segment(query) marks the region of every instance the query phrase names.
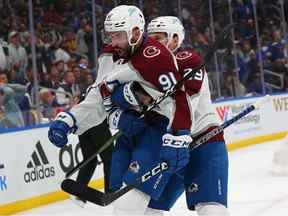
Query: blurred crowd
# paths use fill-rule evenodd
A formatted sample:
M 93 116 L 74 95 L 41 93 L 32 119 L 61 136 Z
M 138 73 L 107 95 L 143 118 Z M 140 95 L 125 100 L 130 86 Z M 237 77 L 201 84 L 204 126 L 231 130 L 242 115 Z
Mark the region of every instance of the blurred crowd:
M 69 0 L 33 0 L 34 25 L 36 40 L 36 67 L 39 86 L 35 87 L 34 76 L 32 64 L 31 35 L 29 30 L 28 5 L 26 0 L 2 0 L 0 6 L 0 128 L 20 127 L 48 121 L 54 118 L 58 112 L 69 108 L 80 101 L 87 87 L 93 83 L 97 74 L 93 42 L 92 12 L 91 1 Z M 284 27 L 279 0 L 258 0 L 258 19 L 261 42 L 261 51 L 257 47 L 257 41 L 255 27 L 255 15 L 253 11 L 253 6 L 250 0 L 231 0 L 231 6 L 233 10 L 233 21 L 237 23 L 234 40 L 229 40 L 222 48 L 217 51 L 217 61 L 211 62 L 208 67 L 213 98 L 223 98 L 266 93 L 288 91 L 288 72 L 287 33 Z M 211 13 L 209 2 L 213 2 L 212 7 L 214 20 L 213 25 L 216 36 L 229 22 L 229 1 L 217 0 L 180 0 L 176 1 L 154 0 L 132 0 L 128 1 L 106 0 L 95 0 L 96 6 L 97 46 L 99 51 L 104 43 L 103 22 L 107 12 L 119 3 L 134 4 L 142 9 L 148 22 L 155 17 L 163 15 L 174 15 L 180 17 L 186 29 L 185 46 L 196 50 L 204 56 L 213 42 L 213 34 L 210 22 Z M 284 6 L 284 11 L 288 11 L 287 0 Z M 263 70 L 261 70 L 260 59 L 262 59 Z

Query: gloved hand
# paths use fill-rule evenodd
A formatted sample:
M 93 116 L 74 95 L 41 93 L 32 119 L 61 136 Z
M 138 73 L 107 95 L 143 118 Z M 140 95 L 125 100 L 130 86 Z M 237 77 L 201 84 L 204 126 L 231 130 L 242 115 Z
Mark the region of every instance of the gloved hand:
M 146 128 L 147 124 L 146 124 L 144 119 L 143 118 L 139 118 L 134 111 L 123 111 L 118 108 L 119 109 L 114 110 L 109 114 L 108 119 L 108 123 L 110 128 L 113 129 L 117 129 L 121 130 L 124 134 L 130 137 L 136 135 L 140 133 Z
M 104 81 L 99 84 L 100 95 L 101 94 L 103 100 L 103 104 L 105 109 L 107 113 L 110 113 L 115 107 L 115 106 L 112 101 L 112 93 L 114 89 L 118 86 L 118 82 L 113 82 L 109 83 L 109 82 Z
M 142 112 L 145 108 L 145 106 L 147 106 L 153 101 L 152 97 L 148 95 L 141 85 L 137 82 L 136 81 L 132 81 L 119 86 L 113 91 L 112 97 L 112 101 L 119 107 L 123 110 L 135 110 L 139 112 Z
M 51 143 L 60 148 L 61 148 L 67 144 L 68 140 L 68 134 L 76 130 L 77 128 L 75 125 L 75 120 L 71 113 L 65 112 L 60 112 L 57 116 L 56 118 L 50 125 L 48 133 L 48 137 Z
M 162 145 L 160 149 L 160 159 L 168 163 L 168 171 L 174 173 L 180 170 L 186 166 L 188 164 L 189 160 L 189 145 L 192 141 L 192 140 L 191 136 L 187 135 L 179 135 L 175 136 L 169 133 L 167 133 L 163 135 L 162 140 L 163 141 Z M 183 134 L 183 133 L 179 132 L 178 134 Z M 188 134 L 189 133 L 185 133 L 184 134 Z

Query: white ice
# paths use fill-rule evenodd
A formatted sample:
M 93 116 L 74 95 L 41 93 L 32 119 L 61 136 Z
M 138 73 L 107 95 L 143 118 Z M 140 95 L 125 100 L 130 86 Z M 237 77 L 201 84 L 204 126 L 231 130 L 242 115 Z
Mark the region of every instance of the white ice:
M 276 142 L 270 142 L 234 151 L 229 153 L 230 164 L 229 171 L 229 208 L 232 216 L 288 216 L 288 177 L 278 177 L 272 176 L 269 172 L 272 162 L 273 152 L 280 147 L 280 141 Z M 70 216 L 99 215 L 111 215 L 112 207 L 99 207 L 89 203 L 84 209 L 77 206 L 70 201 L 64 201 L 27 211 L 19 213 L 19 215 L 65 215 Z M 196 214 L 186 209 L 185 198 L 183 195 L 170 212 L 164 214 L 168 216 L 175 216 L 179 215 L 184 216 L 195 216 Z

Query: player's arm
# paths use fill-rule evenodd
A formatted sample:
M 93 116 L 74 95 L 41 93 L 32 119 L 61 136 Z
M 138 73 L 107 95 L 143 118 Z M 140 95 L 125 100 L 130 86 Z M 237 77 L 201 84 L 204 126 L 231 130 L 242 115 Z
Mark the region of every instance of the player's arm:
M 76 105 L 68 112 L 60 112 L 55 119 L 50 125 L 48 133 L 49 140 L 58 147 L 62 147 L 67 144 L 67 138 L 68 134 L 72 133 L 80 135 L 89 129 L 100 124 L 106 117 L 106 113 L 103 104 L 101 95 L 100 95 L 98 87 L 94 86 L 89 89 L 87 94 L 84 100 L 80 103 Z
M 179 71 L 183 77 L 184 76 L 190 73 L 195 69 L 200 67 L 203 63 L 203 59 L 196 53 L 192 51 L 188 50 L 188 51 L 184 50 L 179 52 L 175 56 L 179 67 Z M 184 83 L 185 87 L 185 91 L 190 97 L 193 96 L 193 97 L 199 93 L 200 92 L 203 81 L 203 77 L 205 76 L 206 72 L 205 68 L 202 69 L 196 72 L 195 75 L 188 80 Z
M 107 114 L 104 109 L 102 97 L 100 93 L 99 88 L 97 83 L 107 74 L 112 70 L 113 59 L 113 55 L 108 52 L 104 53 L 98 58 L 99 66 L 97 81 L 90 87 L 87 90 L 85 99 L 80 103 L 71 108 L 70 112 L 62 112 L 58 114 L 55 120 L 51 123 L 48 134 L 49 139 L 55 146 L 62 147 L 67 144 L 67 137 L 69 133 L 74 133 L 80 135 L 89 129 L 103 122 Z
M 205 68 L 202 69 L 196 72 L 194 76 L 193 76 L 188 80 L 184 82 L 185 90 L 186 93 L 189 97 L 189 105 L 191 114 L 192 124 L 192 128 L 191 126 L 192 129 L 195 123 L 193 120 L 195 119 L 195 112 L 198 107 L 199 101 L 201 95 L 203 83 L 206 78 L 207 80 L 207 75 L 205 71 Z M 178 63 L 179 68 L 179 72 L 180 72 L 182 76 L 184 76 L 190 73 L 195 69 L 200 67 L 203 63 L 203 59 L 196 53 L 192 51 L 188 50 L 189 51 L 181 51 L 176 54 L 176 59 Z

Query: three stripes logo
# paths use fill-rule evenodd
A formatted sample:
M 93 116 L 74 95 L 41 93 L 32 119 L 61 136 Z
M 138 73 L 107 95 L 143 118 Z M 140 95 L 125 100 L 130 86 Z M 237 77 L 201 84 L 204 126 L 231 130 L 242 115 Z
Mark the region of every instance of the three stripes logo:
M 37 166 L 41 166 L 43 164 L 45 165 L 49 164 L 49 162 L 45 153 L 42 146 L 41 145 L 40 141 L 38 141 L 36 145 L 36 151 L 33 152 L 31 156 L 32 158 L 32 160 L 28 162 L 27 167 L 28 168 L 32 168 L 36 166 L 37 168 Z M 37 154 L 38 151 L 40 157 L 42 161 L 42 164 L 41 163 Z M 34 161 L 34 166 L 33 164 Z
M 24 175 L 24 179 L 25 183 L 29 183 L 45 179 L 46 178 L 54 177 L 55 175 L 55 170 L 54 166 L 49 166 L 49 161 L 41 144 L 39 140 L 36 144 L 36 148 L 33 152 L 31 156 L 31 160 L 28 162 L 26 167 L 29 169 Z

